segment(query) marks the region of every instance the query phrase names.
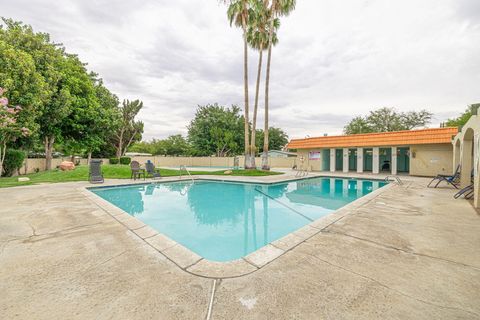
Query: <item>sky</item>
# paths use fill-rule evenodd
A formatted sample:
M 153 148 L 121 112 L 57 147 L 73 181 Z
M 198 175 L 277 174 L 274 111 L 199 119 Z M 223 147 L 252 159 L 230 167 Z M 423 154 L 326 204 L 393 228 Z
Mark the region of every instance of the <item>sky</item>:
M 469 104 L 480 102 L 480 0 L 297 0 L 296 10 L 281 20 L 278 45 L 274 48 L 272 58 L 270 102 L 270 125 L 284 129 L 292 139 L 327 134 L 341 134 L 344 125 L 354 117 L 381 107 L 393 107 L 400 111 L 427 109 L 434 113 L 432 127 L 462 112 Z M 165 138 L 173 134 L 185 134 L 198 106 L 216 102 L 224 106 L 237 105 L 243 109 L 243 44 L 241 30 L 230 27 L 226 14 L 226 7 L 218 0 L 61 0 L 0 0 L 0 15 L 30 24 L 35 30 L 50 33 L 53 41 L 64 44 L 68 53 L 76 53 L 89 69 L 98 73 L 108 88 L 122 99 L 141 99 L 145 106 L 138 117 L 145 123 L 144 140 Z M 250 99 L 252 103 L 259 52 L 249 51 Z M 261 90 L 258 125 L 263 128 L 263 90 Z

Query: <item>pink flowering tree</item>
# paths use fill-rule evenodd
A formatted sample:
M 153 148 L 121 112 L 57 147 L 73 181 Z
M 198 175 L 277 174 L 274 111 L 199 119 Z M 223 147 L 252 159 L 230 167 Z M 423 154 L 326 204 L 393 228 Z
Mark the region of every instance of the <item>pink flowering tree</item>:
M 0 178 L 3 172 L 3 166 L 6 154 L 7 143 L 12 142 L 20 137 L 29 135 L 30 130 L 18 124 L 17 121 L 18 116 L 22 109 L 20 106 L 10 107 L 8 99 L 4 97 L 5 89 L 0 87 Z

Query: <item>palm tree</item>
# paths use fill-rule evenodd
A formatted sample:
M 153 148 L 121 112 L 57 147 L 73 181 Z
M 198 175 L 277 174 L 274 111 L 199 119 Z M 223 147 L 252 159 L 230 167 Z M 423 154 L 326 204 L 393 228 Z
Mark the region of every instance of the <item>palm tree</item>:
M 275 25 L 276 16 L 284 16 L 289 14 L 294 9 L 296 4 L 296 0 L 272 0 L 272 2 L 269 11 L 269 18 L 270 22 L 269 33 L 268 50 L 266 71 L 265 88 L 265 99 L 264 134 L 264 142 L 262 162 L 262 169 L 269 170 L 268 159 L 269 131 L 269 122 L 268 124 L 269 116 L 269 87 L 270 73 L 271 63 L 272 47 L 276 42 L 274 43 L 273 39 L 274 35 Z M 269 3 L 269 0 L 265 1 Z
M 245 102 L 244 111 L 244 118 L 245 134 L 244 138 L 245 144 L 245 161 L 244 165 L 246 169 L 252 168 L 252 163 L 254 169 L 255 167 L 254 161 L 255 159 L 253 155 L 253 164 L 250 151 L 251 149 L 249 143 L 249 133 L 250 129 L 249 122 L 249 104 L 248 81 L 248 53 L 247 30 L 249 18 L 249 15 L 251 11 L 249 8 L 250 2 L 249 0 L 224 0 L 225 3 L 229 3 L 227 14 L 231 25 L 234 24 L 238 27 L 241 27 L 243 32 L 244 48 L 244 104 Z
M 251 13 L 247 34 L 247 41 L 253 49 L 259 50 L 259 55 L 255 95 L 251 134 L 250 147 L 250 152 L 255 162 L 256 148 L 256 141 L 255 137 L 256 133 L 256 126 L 258 105 L 259 91 L 260 87 L 263 53 L 264 50 L 267 46 L 268 37 L 267 26 L 268 20 L 267 13 L 267 9 L 263 0 L 254 0 L 252 3 L 252 15 Z

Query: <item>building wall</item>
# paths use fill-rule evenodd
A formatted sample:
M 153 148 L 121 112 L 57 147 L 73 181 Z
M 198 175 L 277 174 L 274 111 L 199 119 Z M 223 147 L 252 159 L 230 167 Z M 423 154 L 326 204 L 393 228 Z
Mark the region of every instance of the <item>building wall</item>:
M 43 158 L 29 158 L 24 161 L 24 165 L 20 168 L 19 172 L 21 175 L 28 174 L 36 172 L 45 171 L 45 166 L 46 160 Z M 56 158 L 52 159 L 52 169 L 54 169 L 60 165 L 62 161 L 69 161 L 72 159 L 69 157 L 65 157 L 61 158 Z M 87 165 L 87 159 L 77 159 L 80 161 L 80 165 Z M 108 164 L 110 160 L 106 159 L 102 159 L 104 164 Z
M 181 165 L 190 166 L 213 167 L 234 167 L 234 157 L 175 157 L 153 156 L 140 156 L 138 157 L 132 157 L 132 160 L 135 160 L 142 164 L 149 160 L 155 164 L 155 166 L 170 167 L 177 167 Z M 269 164 L 271 168 L 292 168 L 296 161 L 296 157 L 281 158 L 269 157 Z M 260 167 L 262 163 L 261 157 L 256 157 L 256 166 Z M 239 165 L 243 167 L 244 161 L 244 157 L 239 155 Z
M 171 167 L 177 167 L 181 165 L 191 166 L 214 167 L 234 167 L 234 157 L 175 157 L 153 156 L 136 156 L 130 158 L 142 164 L 146 163 L 148 159 L 156 165 L 154 166 Z M 23 165 L 19 172 L 22 175 L 45 170 L 45 158 L 30 158 L 25 160 Z M 272 168 L 292 168 L 296 163 L 296 157 L 289 157 L 283 158 L 269 157 L 269 163 Z M 60 165 L 62 161 L 70 161 L 71 157 L 65 157 L 63 158 L 56 158 L 52 159 L 52 169 L 54 169 Z M 239 156 L 239 165 L 243 167 L 244 160 L 244 156 Z M 258 156 L 256 162 L 257 167 L 260 167 L 262 163 L 262 159 Z M 76 159 L 80 161 L 80 165 L 87 165 L 87 159 Z M 102 159 L 104 164 L 109 164 L 109 159 Z
M 454 159 L 452 162 L 452 167 L 455 168 L 459 165 L 461 165 L 460 181 L 460 187 L 463 188 L 468 187 L 472 181 L 471 173 L 473 169 L 474 200 L 473 204 L 475 208 L 480 208 L 480 108 L 479 108 L 476 115 L 472 115 L 462 128 L 460 132 L 456 135 L 452 143 L 454 147 Z
M 300 169 L 301 167 L 301 163 L 302 163 L 300 159 L 303 157 L 304 160 L 303 165 L 303 169 L 307 169 L 311 171 L 321 171 L 322 169 L 322 154 L 321 149 L 301 149 L 297 150 L 297 164 Z M 313 160 L 309 159 L 309 152 L 320 152 L 320 158 L 318 159 Z
M 410 175 L 421 176 L 434 176 L 438 174 L 451 174 L 453 170 L 452 162 L 453 156 L 453 148 L 451 144 L 432 144 L 430 145 L 416 145 L 410 146 Z M 297 154 L 299 160 L 302 156 L 304 159 L 304 168 L 314 171 L 322 171 L 323 153 L 321 153 L 321 149 L 298 149 Z M 309 152 L 320 152 L 321 158 L 313 160 L 309 159 Z M 368 167 L 363 169 L 368 172 Z M 327 167 L 324 171 L 330 171 Z M 363 149 L 372 149 L 367 147 L 366 147 Z M 415 157 L 413 157 L 413 153 L 415 153 Z M 300 161 L 298 161 L 300 167 Z M 386 148 L 382 146 L 381 148 Z
M 437 144 L 435 145 L 418 145 L 410 146 L 410 175 L 421 176 L 434 176 L 438 174 L 451 174 L 453 170 L 452 160 L 453 158 L 453 146 L 450 144 Z
M 287 158 L 290 157 L 286 154 L 274 152 L 269 152 L 269 157 L 276 158 Z

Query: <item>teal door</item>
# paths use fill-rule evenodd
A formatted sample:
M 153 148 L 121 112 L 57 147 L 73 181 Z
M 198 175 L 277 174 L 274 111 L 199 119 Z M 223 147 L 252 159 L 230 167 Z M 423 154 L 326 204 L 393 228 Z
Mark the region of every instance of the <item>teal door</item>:
M 373 149 L 369 148 L 371 149 L 363 149 L 364 157 L 364 171 L 372 171 L 373 161 Z
M 357 169 L 357 149 L 349 149 L 349 171 L 356 171 Z
M 409 147 L 403 147 L 397 149 L 397 172 L 408 173 L 409 173 L 409 161 L 410 163 L 409 154 Z
M 342 171 L 343 169 L 343 149 L 336 149 L 336 170 L 338 171 Z
M 330 169 L 330 149 L 325 149 L 323 150 L 322 151 L 322 170 L 325 171 L 329 171 Z

